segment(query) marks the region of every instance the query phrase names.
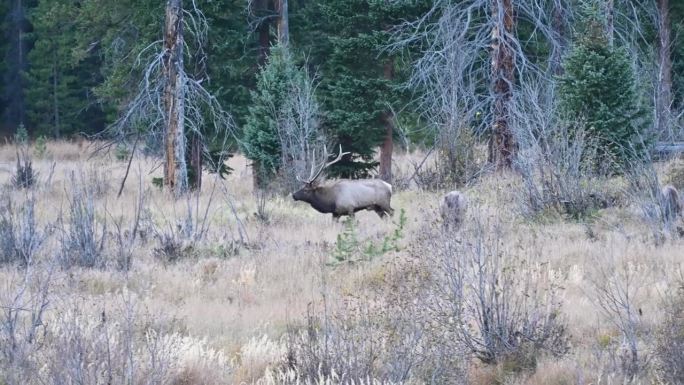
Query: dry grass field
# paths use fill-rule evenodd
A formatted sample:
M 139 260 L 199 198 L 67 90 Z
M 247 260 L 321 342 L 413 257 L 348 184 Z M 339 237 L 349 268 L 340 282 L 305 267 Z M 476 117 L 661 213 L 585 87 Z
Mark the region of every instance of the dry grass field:
M 235 171 L 224 181 L 205 174 L 202 192 L 178 199 L 154 186 L 151 179 L 162 174 L 157 160 L 136 157 L 121 197 L 116 197 L 127 163 L 109 154 L 92 156 L 89 147 L 68 143 L 48 143 L 46 152 L 32 158 L 39 180 L 33 189 L 16 189 L 10 182 L 16 167 L 16 149 L 8 144 L 0 148 L 0 184 L 2 188 L 0 239 L 7 259 L 10 232 L 18 249 L 32 251 L 29 265 L 16 258 L 0 266 L 0 384 L 225 384 L 364 383 L 573 384 L 672 383 L 672 366 L 667 366 L 663 355 L 676 350 L 684 327 L 678 307 L 683 280 L 684 239 L 678 236 L 676 226 L 684 226 L 680 216 L 670 232 L 658 238 L 633 203 L 598 210 L 590 219 L 574 220 L 551 213 L 532 219 L 520 214 L 520 183 L 516 175 L 490 175 L 463 189 L 469 200 L 468 216 L 461 231 L 442 231 L 437 212 L 443 191 L 423 191 L 414 186 L 394 193 L 392 205 L 397 212 L 391 220 L 381 220 L 374 212 L 359 212 L 354 223 L 336 222 L 288 196 L 255 197 L 246 160 L 239 155 L 228 162 Z M 477 308 L 513 320 L 494 334 L 507 332 L 526 352 L 506 346 L 494 362 L 476 358 L 463 342 L 477 329 Z M 412 155 L 398 155 L 395 168 L 398 178 L 410 175 Z M 485 291 L 474 278 L 493 281 Z M 498 310 L 481 305 L 488 297 Z M 618 178 L 604 183 L 620 186 Z M 661 165 L 663 175 L 672 165 Z M 27 214 L 33 202 L 33 219 Z

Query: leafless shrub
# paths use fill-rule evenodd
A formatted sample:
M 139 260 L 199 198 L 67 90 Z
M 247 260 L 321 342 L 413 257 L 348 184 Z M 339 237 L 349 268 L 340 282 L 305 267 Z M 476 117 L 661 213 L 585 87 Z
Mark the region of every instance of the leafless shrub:
M 11 183 L 16 188 L 27 189 L 32 187 L 37 183 L 38 173 L 32 168 L 32 160 L 28 150 L 23 144 L 17 151 L 17 160 L 15 173 L 11 177 Z
M 0 382 L 10 385 L 17 385 L 24 384 L 26 380 L 35 376 L 40 368 L 40 364 L 32 359 L 41 348 L 44 342 L 46 327 L 44 320 L 52 295 L 53 274 L 54 270 L 51 265 L 43 265 L 33 264 L 20 271 L 15 271 L 0 287 Z
M 171 329 L 172 325 L 162 318 L 141 314 L 136 305 L 133 296 L 124 291 L 122 301 L 116 301 L 111 308 L 94 309 L 79 302 L 64 298 L 50 322 L 44 326 L 40 342 L 27 358 L 26 370 L 18 371 L 9 384 L 20 384 L 35 385 L 48 383 L 62 385 L 79 383 L 88 384 L 182 384 L 194 379 L 203 384 L 213 384 L 226 383 L 230 368 L 224 355 L 208 347 L 204 342 L 178 334 Z
M 136 240 L 140 231 L 141 221 L 145 206 L 145 191 L 143 185 L 142 174 L 139 179 L 138 195 L 134 209 L 134 216 L 129 226 L 125 228 L 123 222 L 123 217 L 116 219 L 112 218 L 115 230 L 113 237 L 115 250 L 114 255 L 117 269 L 127 271 L 131 268 L 132 262 L 133 251 Z
M 422 266 L 406 261 L 400 261 L 383 267 L 383 279 L 368 290 L 345 299 L 342 306 L 334 307 L 327 304 L 327 296 L 322 311 L 316 315 L 310 306 L 305 327 L 289 331 L 287 361 L 284 370 L 294 375 L 300 383 L 315 383 L 320 379 L 325 379 L 331 383 L 349 384 L 370 381 L 380 383 L 422 383 L 461 384 L 467 383 L 464 356 L 442 341 L 451 337 L 441 328 L 435 326 L 431 316 L 425 309 L 425 305 L 432 294 L 431 288 L 426 283 L 426 273 Z
M 106 197 L 111 190 L 112 186 L 111 178 L 107 175 L 105 170 L 97 167 L 91 167 L 81 174 L 82 183 L 88 186 L 90 191 L 94 198 L 98 199 Z
M 205 241 L 210 228 L 210 220 L 209 215 L 213 202 L 214 189 L 213 188 L 205 208 L 201 208 L 200 194 L 196 193 L 194 203 L 190 194 L 186 195 L 184 205 L 183 214 L 178 215 L 174 218 L 170 218 L 164 215 L 161 225 L 155 224 L 152 225 L 152 231 L 157 241 L 157 245 L 153 250 L 154 255 L 166 262 L 174 262 L 185 257 L 195 255 L 199 248 L 202 241 Z
M 596 149 L 582 130 L 574 129 L 569 122 L 562 122 L 557 119 L 556 104 L 551 85 L 548 90 L 538 81 L 528 81 L 522 89 L 520 113 L 514 118 L 521 153 L 515 165 L 523 178 L 523 189 L 519 194 L 523 214 L 533 216 L 552 210 L 577 219 L 590 215 L 593 211 L 616 204 L 615 198 L 610 196 L 601 188 L 602 184 L 591 165 Z
M 622 262 L 614 266 L 602 266 L 598 264 L 597 274 L 592 281 L 594 291 L 593 297 L 599 307 L 609 321 L 616 327 L 619 332 L 620 341 L 610 341 L 609 345 L 613 346 L 613 342 L 618 342 L 618 347 L 612 350 L 617 356 L 621 373 L 630 381 L 636 379 L 648 366 L 650 358 L 642 345 L 650 339 L 650 333 L 641 320 L 641 311 L 636 301 L 637 295 L 647 284 L 647 275 L 635 265 L 627 262 Z
M 269 222 L 270 218 L 270 213 L 268 207 L 268 202 L 272 195 L 268 190 L 259 188 L 254 191 L 256 202 L 256 211 L 254 214 L 256 218 L 260 221 L 265 223 Z
M 294 369 L 287 369 L 283 370 L 268 370 L 265 376 L 256 381 L 254 385 L 399 385 L 401 384 L 372 378 L 366 378 L 355 381 L 351 381 L 336 373 L 328 375 L 320 374 L 314 378 L 310 378 Z
M 63 217 L 59 219 L 61 230 L 59 259 L 63 268 L 67 269 L 73 266 L 77 266 L 93 268 L 102 268 L 106 266 L 107 261 L 104 249 L 106 237 L 106 221 L 101 221 L 97 216 L 95 205 L 95 199 L 92 186 L 87 183 L 86 177 L 82 174 L 78 176 L 72 172 L 70 179 L 71 190 L 67 191 L 68 197 L 68 207 L 66 224 Z
M 684 333 L 681 332 L 684 330 L 684 284 L 680 281 L 677 286 L 676 291 L 664 304 L 664 313 L 665 317 L 657 332 L 656 345 L 654 352 L 656 360 L 656 367 L 659 374 L 665 383 L 674 384 L 684 383 Z
M 521 371 L 534 368 L 539 355 L 546 353 L 562 356 L 568 349 L 558 296 L 559 286 L 538 256 L 524 255 L 536 249 L 534 245 L 525 244 L 523 240 L 516 238 L 495 219 L 483 219 L 476 215 L 470 215 L 468 219 L 469 225 L 462 233 L 461 239 L 456 239 L 451 233 L 433 229 L 426 230 L 417 244 L 416 256 L 425 256 L 434 268 L 434 289 L 437 294 L 430 306 L 435 315 L 436 322 L 453 331 L 453 339 L 443 342 L 454 344 L 454 349 L 459 349 L 487 364 L 507 363 L 511 370 Z
M 35 215 L 35 197 L 27 197 L 18 209 L 8 194 L 7 202 L 0 210 L 0 263 L 18 263 L 22 265 L 28 265 L 34 261 L 36 255 L 43 243 L 46 237 L 46 233 L 40 231 Z

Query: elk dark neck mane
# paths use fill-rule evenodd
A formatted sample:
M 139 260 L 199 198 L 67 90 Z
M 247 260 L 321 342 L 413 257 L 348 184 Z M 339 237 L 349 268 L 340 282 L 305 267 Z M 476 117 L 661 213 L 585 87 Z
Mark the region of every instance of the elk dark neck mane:
M 312 207 L 319 212 L 324 213 L 334 213 L 336 208 L 334 200 L 330 199 L 325 192 L 315 191 L 310 202 L 309 202 Z

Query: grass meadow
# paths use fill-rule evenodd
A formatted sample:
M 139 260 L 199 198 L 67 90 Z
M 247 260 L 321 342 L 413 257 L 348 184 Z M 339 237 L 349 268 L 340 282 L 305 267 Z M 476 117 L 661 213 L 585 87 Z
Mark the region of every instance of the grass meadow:
M 386 384 L 573 384 L 676 383 L 684 366 L 684 322 L 681 309 L 684 251 L 681 216 L 657 231 L 622 187 L 626 183 L 618 177 L 601 182 L 619 197 L 619 203 L 595 209 L 590 216 L 575 220 L 551 211 L 531 216 L 525 214 L 523 187 L 516 173 L 484 175 L 460 190 L 469 198 L 467 217 L 461 230 L 443 230 L 438 213 L 443 191 L 425 191 L 411 182 L 395 188 L 391 205 L 397 211 L 391 220 L 382 220 L 373 212 L 359 212 L 353 222 L 335 221 L 286 195 L 254 193 L 248 160 L 238 154 L 227 163 L 235 170 L 225 181 L 206 173 L 201 193 L 176 198 L 152 184 L 163 172 L 159 160 L 136 155 L 121 196 L 117 196 L 128 163 L 111 153 L 93 154 L 94 143 L 47 142 L 47 147 L 31 158 L 37 181 L 31 189 L 16 188 L 11 181 L 16 172 L 17 150 L 13 145 L 0 146 L 0 183 L 2 190 L 0 293 L 0 384 Z M 394 167 L 396 180 L 407 180 L 424 154 L 397 154 Z M 667 182 L 680 163 L 672 161 L 656 166 L 661 179 Z

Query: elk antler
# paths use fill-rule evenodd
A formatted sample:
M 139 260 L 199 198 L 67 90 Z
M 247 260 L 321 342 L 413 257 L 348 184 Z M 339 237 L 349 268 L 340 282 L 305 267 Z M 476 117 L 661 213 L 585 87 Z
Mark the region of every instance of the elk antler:
M 335 163 L 339 162 L 343 156 L 348 154 L 351 152 L 342 152 L 342 147 L 340 144 L 340 149 L 338 154 L 336 158 L 332 161 L 326 163 L 324 162 L 320 167 L 319 165 L 318 171 L 314 173 L 314 171 L 316 168 L 315 154 L 312 154 L 312 165 L 309 178 L 307 180 L 303 180 L 297 176 L 297 179 L 302 182 L 309 184 L 314 182 L 320 175 L 322 171 Z M 328 158 L 327 147 L 324 144 L 323 155 L 324 160 Z

